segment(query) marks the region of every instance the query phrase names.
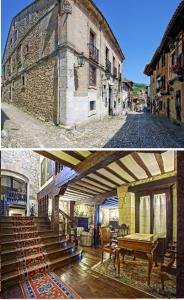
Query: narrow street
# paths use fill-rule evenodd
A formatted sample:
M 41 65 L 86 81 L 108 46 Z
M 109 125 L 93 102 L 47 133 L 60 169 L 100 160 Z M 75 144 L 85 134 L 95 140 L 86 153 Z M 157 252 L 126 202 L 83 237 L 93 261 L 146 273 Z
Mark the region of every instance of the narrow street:
M 119 117 L 107 118 L 101 121 L 94 121 L 82 127 L 79 127 L 75 130 L 67 130 L 53 125 L 49 123 L 45 123 L 35 118 L 13 106 L 8 104 L 2 103 L 2 147 L 5 148 L 57 148 L 184 148 L 184 129 L 171 123 L 165 119 L 161 119 L 148 113 L 131 113 L 124 117 Z

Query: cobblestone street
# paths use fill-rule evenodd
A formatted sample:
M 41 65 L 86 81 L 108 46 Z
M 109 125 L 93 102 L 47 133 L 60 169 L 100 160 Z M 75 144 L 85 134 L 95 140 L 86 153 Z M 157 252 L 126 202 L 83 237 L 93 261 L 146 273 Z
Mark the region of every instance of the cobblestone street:
M 8 104 L 2 103 L 2 147 L 13 148 L 104 148 L 184 148 L 184 129 L 167 121 L 167 120 L 158 118 L 147 113 L 131 113 L 124 117 L 119 117 L 107 118 L 101 121 L 94 121 L 82 127 L 80 127 L 75 130 L 67 130 L 53 125 L 49 123 L 45 123 L 35 118 L 13 106 Z

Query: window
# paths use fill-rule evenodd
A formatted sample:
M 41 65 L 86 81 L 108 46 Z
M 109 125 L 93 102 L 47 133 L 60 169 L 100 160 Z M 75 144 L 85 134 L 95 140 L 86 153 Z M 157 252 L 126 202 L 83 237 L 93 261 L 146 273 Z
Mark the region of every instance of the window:
M 28 14 L 25 19 L 25 26 L 28 26 L 29 24 L 29 20 L 30 22 L 29 18 L 29 14 Z
M 96 101 L 90 101 L 90 111 L 92 111 L 96 110 Z
M 90 44 L 94 46 L 95 46 L 95 35 L 91 30 L 90 32 Z
M 25 75 L 22 75 L 22 87 L 25 87 Z
M 90 64 L 90 68 L 89 81 L 89 85 L 92 86 L 96 86 L 96 67 L 95 66 Z
M 10 84 L 9 91 L 9 99 L 12 100 L 12 88 Z
M 29 52 L 29 44 L 26 44 L 25 49 L 25 54 L 28 54 Z
M 19 68 L 22 64 L 22 46 L 20 45 L 17 50 L 17 64 Z
M 46 158 L 44 158 L 41 163 L 41 186 L 43 186 L 48 180 L 48 179 L 52 177 L 53 174 L 54 176 L 54 163 L 53 161 Z
M 15 30 L 14 35 L 14 43 L 17 41 L 18 37 L 18 32 L 19 31 Z
M 147 196 L 140 197 L 139 216 L 139 232 L 142 233 L 149 234 L 151 230 L 150 229 L 150 197 L 149 195 Z
M 149 193 L 144 195 L 139 195 L 136 201 L 137 201 L 136 218 L 138 221 L 136 225 L 136 232 L 142 233 L 145 234 L 156 234 L 160 238 L 166 238 L 167 236 L 167 209 L 169 210 L 172 209 L 172 206 L 167 208 L 167 201 L 168 194 L 165 192 L 150 192 L 150 195 Z

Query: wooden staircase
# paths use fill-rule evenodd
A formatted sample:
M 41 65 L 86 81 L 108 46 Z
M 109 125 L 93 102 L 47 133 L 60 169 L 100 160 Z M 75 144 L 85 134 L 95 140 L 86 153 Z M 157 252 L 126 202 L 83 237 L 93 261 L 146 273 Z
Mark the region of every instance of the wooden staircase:
M 24 255 L 23 261 L 37 259 L 41 261 L 43 256 L 46 262 L 48 270 L 51 271 L 61 266 L 70 263 L 72 260 L 81 258 L 82 249 L 69 239 L 66 238 L 66 235 L 58 234 L 51 229 L 51 225 L 49 219 L 45 217 L 34 217 L 32 224 L 21 226 L 24 233 L 23 238 L 18 226 L 16 228 L 13 217 L 0 217 L 0 232 L 1 254 L 1 284 L 2 290 L 18 283 L 28 273 L 32 271 L 32 269 L 27 268 L 26 271 L 22 270 L 22 275 L 20 274 L 19 267 L 20 261 Z M 38 271 L 43 267 L 41 263 L 33 267 Z M 26 251 L 26 255 L 22 253 L 23 246 Z M 27 216 L 26 220 L 31 220 L 33 219 Z

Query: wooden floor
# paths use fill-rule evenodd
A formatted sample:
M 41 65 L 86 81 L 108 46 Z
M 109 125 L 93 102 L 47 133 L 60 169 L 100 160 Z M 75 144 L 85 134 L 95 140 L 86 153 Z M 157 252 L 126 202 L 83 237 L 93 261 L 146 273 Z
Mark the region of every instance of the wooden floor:
M 92 271 L 90 268 L 99 262 L 101 258 L 101 250 L 92 248 L 84 248 L 83 256 L 81 261 L 72 263 L 59 269 L 55 270 L 55 273 L 66 283 L 70 286 L 84 299 L 88 298 L 92 299 L 97 298 L 104 298 L 108 299 L 117 298 L 115 299 L 124 298 L 151 298 L 146 294 L 134 289 L 116 281 L 101 275 L 99 275 Z M 11 288 L 4 292 L 1 296 L 3 298 L 13 299 L 18 298 L 22 298 L 22 294 L 20 288 L 17 286 Z

